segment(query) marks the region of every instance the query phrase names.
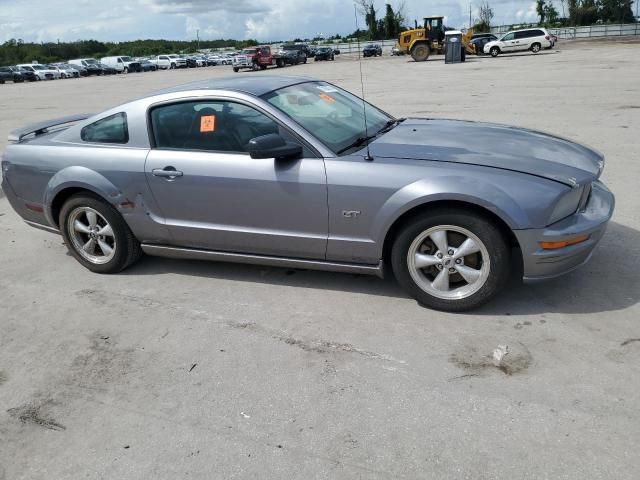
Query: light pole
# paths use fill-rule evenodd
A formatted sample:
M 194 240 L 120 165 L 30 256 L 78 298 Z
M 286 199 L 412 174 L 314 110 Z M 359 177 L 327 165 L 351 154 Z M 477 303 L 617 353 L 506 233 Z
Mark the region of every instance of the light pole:
M 197 51 L 199 51 L 199 29 L 197 29 Z

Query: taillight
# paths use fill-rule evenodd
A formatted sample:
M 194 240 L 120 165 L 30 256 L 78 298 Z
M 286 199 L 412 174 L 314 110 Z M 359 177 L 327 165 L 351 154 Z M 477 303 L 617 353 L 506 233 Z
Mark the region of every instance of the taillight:
M 546 41 L 547 40 L 550 40 L 550 36 L 546 35 L 548 36 L 545 36 Z

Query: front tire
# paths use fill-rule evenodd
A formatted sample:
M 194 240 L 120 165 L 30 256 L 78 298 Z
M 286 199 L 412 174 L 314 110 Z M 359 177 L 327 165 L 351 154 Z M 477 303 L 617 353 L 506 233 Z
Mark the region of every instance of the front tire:
M 492 57 L 496 57 L 500 54 L 500 50 L 499 47 L 495 46 L 490 49 L 490 53 Z
M 414 61 L 419 62 L 427 60 L 431 52 L 429 46 L 425 43 L 420 43 L 415 45 L 411 51 L 411 55 Z
M 118 273 L 129 266 L 139 259 L 142 253 L 139 243 L 120 214 L 113 207 L 97 197 L 89 194 L 79 194 L 70 197 L 61 209 L 59 220 L 60 229 L 69 252 L 86 268 L 97 273 Z
M 510 250 L 504 236 L 496 225 L 485 217 L 452 209 L 441 209 L 415 218 L 401 229 L 392 246 L 391 265 L 397 280 L 406 291 L 421 304 L 433 309 L 453 312 L 474 309 L 492 299 L 501 289 L 510 275 Z

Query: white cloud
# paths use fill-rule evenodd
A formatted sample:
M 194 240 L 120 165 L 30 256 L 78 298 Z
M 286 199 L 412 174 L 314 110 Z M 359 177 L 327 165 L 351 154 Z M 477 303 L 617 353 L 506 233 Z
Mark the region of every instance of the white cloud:
M 0 0 L 0 43 L 14 37 L 29 41 L 68 41 L 91 38 L 104 41 L 119 41 L 143 38 L 194 39 L 198 31 L 201 39 L 226 38 L 256 38 L 261 41 L 281 40 L 312 37 L 320 33 L 326 36 L 352 33 L 355 29 L 353 2 L 348 0 L 113 0 L 98 2 L 91 0 L 32 0 L 26 1 Z M 456 27 L 466 26 L 469 21 L 469 3 L 465 0 L 433 0 L 427 4 L 422 0 L 406 0 L 407 24 L 412 25 L 416 19 L 420 25 L 425 15 L 444 15 L 447 26 Z M 494 24 L 532 21 L 536 18 L 535 3 L 530 0 L 489 0 L 495 14 Z M 378 16 L 383 16 L 385 0 L 377 0 Z M 472 21 L 477 17 L 478 2 L 473 2 Z M 364 29 L 364 18 L 358 17 L 359 27 Z M 392 5 L 397 6 L 401 0 L 390 0 Z

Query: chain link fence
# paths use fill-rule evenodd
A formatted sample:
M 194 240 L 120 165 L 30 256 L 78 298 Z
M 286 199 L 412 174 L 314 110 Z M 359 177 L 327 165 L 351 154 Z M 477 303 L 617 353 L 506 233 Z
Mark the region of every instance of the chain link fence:
M 589 38 L 606 37 L 629 36 L 636 36 L 640 35 L 640 23 L 633 23 L 631 24 L 606 24 L 575 27 L 551 28 L 546 29 L 551 33 L 557 36 L 561 39 L 574 39 Z M 511 30 L 519 29 L 513 26 L 497 26 L 491 28 L 492 33 L 501 34 Z

